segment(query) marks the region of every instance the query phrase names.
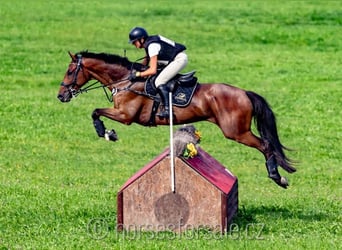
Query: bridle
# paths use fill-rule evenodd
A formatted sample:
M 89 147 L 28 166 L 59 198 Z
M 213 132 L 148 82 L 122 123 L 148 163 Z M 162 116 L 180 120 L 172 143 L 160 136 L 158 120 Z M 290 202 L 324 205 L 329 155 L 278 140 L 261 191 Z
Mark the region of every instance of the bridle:
M 73 98 L 78 96 L 80 94 L 88 92 L 90 90 L 97 89 L 102 87 L 106 95 L 108 101 L 112 102 L 111 96 L 107 93 L 106 89 L 107 85 L 104 84 L 99 81 L 97 81 L 89 85 L 84 88 L 81 88 L 77 83 L 77 78 L 80 71 L 82 70 L 82 71 L 84 75 L 84 72 L 82 68 L 82 55 L 77 53 L 77 57 L 76 68 L 74 72 L 73 81 L 69 84 L 62 82 L 60 85 L 66 88 Z M 115 87 L 112 92 L 112 96 L 116 94 L 117 91 Z M 101 85 L 93 87 L 96 84 L 99 83 Z M 79 89 L 75 89 L 75 86 L 79 87 L 77 88 Z M 119 80 L 122 81 L 124 80 Z
M 72 96 L 73 97 L 77 97 L 79 94 L 86 93 L 91 90 L 97 89 L 99 88 L 103 88 L 105 94 L 109 102 L 113 102 L 112 96 L 115 96 L 118 92 L 123 91 L 129 91 L 134 93 L 138 95 L 142 95 L 153 99 L 155 97 L 146 93 L 132 89 L 131 88 L 135 83 L 136 82 L 131 82 L 128 86 L 121 89 L 114 87 L 112 89 L 111 94 L 108 94 L 107 89 L 108 86 L 121 82 L 123 82 L 129 80 L 129 77 L 115 81 L 108 84 L 103 84 L 103 83 L 99 81 L 94 81 L 96 82 L 90 84 L 84 88 L 81 88 L 77 83 L 77 78 L 80 71 L 82 70 L 82 71 L 84 75 L 84 71 L 82 69 L 82 55 L 77 53 L 77 57 L 76 68 L 74 72 L 73 81 L 69 84 L 67 84 L 63 82 L 61 82 L 60 86 L 66 87 L 68 91 Z M 93 86 L 97 84 L 99 83 L 101 84 L 97 86 Z M 79 87 L 77 88 L 79 89 L 75 89 L 75 86 Z
M 77 90 L 76 91 L 75 86 L 78 86 L 77 82 L 77 78 L 78 74 L 80 71 L 82 67 L 82 55 L 78 54 L 77 57 L 76 69 L 74 72 L 73 81 L 69 84 L 67 84 L 63 82 L 62 81 L 60 85 L 66 88 L 72 96 L 73 97 L 75 97 L 82 92 L 80 88 Z

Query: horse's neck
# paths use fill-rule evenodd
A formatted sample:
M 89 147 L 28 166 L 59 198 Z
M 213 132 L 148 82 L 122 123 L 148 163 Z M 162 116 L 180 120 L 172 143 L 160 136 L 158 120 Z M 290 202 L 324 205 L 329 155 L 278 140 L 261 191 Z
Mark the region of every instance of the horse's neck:
M 109 64 L 103 63 L 103 64 L 95 66 L 89 68 L 94 78 L 99 81 L 106 85 L 114 84 L 123 80 L 127 79 L 129 72 L 127 69 L 119 65 L 113 64 Z
M 144 81 L 140 81 L 132 82 L 127 80 L 127 78 L 123 78 L 123 79 L 116 81 L 118 82 L 113 82 L 112 84 L 108 84 L 108 88 L 112 91 L 113 89 L 124 90 L 128 90 L 132 92 L 134 92 L 139 95 L 144 93 L 145 83 Z
M 133 90 L 142 92 L 144 90 L 145 82 L 146 81 L 139 81 L 135 82 L 132 82 L 128 84 L 129 88 L 133 89 Z

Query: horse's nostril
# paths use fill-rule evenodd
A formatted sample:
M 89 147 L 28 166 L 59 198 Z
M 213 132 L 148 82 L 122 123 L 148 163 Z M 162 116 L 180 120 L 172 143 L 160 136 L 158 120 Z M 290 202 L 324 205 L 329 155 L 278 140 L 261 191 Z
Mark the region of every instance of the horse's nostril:
M 60 94 L 56 97 L 62 102 L 66 102 L 66 100 L 62 94 Z

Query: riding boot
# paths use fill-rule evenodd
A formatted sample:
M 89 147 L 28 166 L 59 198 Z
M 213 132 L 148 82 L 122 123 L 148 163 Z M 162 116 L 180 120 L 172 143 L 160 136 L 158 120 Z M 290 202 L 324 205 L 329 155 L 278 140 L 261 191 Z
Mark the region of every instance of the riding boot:
M 158 86 L 157 90 L 161 98 L 161 100 L 164 106 L 164 109 L 163 109 L 158 113 L 156 115 L 161 118 L 169 118 L 169 90 L 165 83 L 163 85 Z

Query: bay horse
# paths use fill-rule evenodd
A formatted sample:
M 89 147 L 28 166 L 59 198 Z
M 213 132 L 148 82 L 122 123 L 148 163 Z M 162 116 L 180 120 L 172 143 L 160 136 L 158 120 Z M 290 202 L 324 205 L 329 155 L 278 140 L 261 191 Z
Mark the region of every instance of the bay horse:
M 288 186 L 287 178 L 281 176 L 278 171 L 278 165 L 290 174 L 296 171 L 291 160 L 284 153 L 287 148 L 281 144 L 277 130 L 275 115 L 266 100 L 261 96 L 251 91 L 247 91 L 225 83 L 198 83 L 190 103 L 185 107 L 173 106 L 173 124 L 186 124 L 201 121 L 207 121 L 215 124 L 219 127 L 226 138 L 256 149 L 264 155 L 266 161 L 265 165 L 269 176 L 275 183 L 284 188 Z M 114 102 L 114 107 L 106 108 L 96 108 L 92 113 L 93 124 L 99 137 L 104 137 L 115 142 L 117 136 L 114 130 L 108 131 L 99 117 L 103 116 L 112 120 L 128 125 L 135 123 L 145 126 L 150 126 L 150 119 L 154 101 L 144 90 L 145 78 L 132 82 L 129 77 L 132 70 L 143 71 L 145 66 L 136 62 L 131 62 L 127 58 L 112 54 L 82 51 L 75 54 L 69 53 L 71 60 L 59 89 L 57 98 L 62 102 L 68 102 L 74 97 L 81 93 L 89 91 L 93 85 L 85 85 L 91 80 L 95 80 L 105 91 L 108 97 Z M 154 116 L 154 125 L 169 125 L 169 120 Z M 253 118 L 260 137 L 252 133 L 251 126 Z M 110 97 L 107 91 L 111 92 Z

